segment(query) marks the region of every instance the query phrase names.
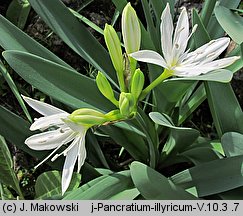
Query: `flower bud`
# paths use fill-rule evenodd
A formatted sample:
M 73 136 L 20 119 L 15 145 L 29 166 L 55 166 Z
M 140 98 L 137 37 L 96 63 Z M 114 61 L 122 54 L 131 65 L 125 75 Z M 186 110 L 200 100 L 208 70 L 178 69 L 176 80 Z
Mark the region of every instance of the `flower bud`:
M 69 119 L 75 123 L 87 126 L 91 126 L 98 125 L 105 123 L 107 120 L 106 115 L 98 111 L 88 108 L 82 108 L 77 110 L 76 110 L 71 114 L 68 117 Z
M 136 70 L 132 78 L 131 85 L 131 94 L 136 98 L 134 99 L 138 99 L 143 89 L 144 83 L 144 76 L 143 72 L 139 69 L 136 69 Z
M 106 118 L 110 121 L 118 121 L 124 118 L 123 117 L 121 114 L 119 109 L 115 109 L 117 110 L 113 110 L 106 114 L 105 113 Z
M 105 76 L 100 72 L 98 72 L 98 74 L 96 78 L 96 83 L 98 87 L 98 88 L 103 95 L 115 105 L 118 106 L 119 104 L 119 103 L 116 99 L 114 95 L 113 89 L 112 88 L 109 82 Z
M 110 56 L 114 67 L 117 73 L 118 80 L 121 91 L 125 91 L 126 89 L 124 81 L 123 72 L 123 57 L 122 53 L 121 44 L 117 34 L 113 27 L 110 25 L 106 24 L 105 27 L 104 32 L 104 36 L 107 47 L 109 51 Z
M 133 8 L 129 2 L 125 7 L 122 13 L 122 32 L 124 44 L 126 51 L 127 55 L 128 54 L 138 51 L 140 49 L 141 37 L 141 33 L 139 21 L 135 10 Z
M 136 111 L 135 100 L 135 99 L 131 93 L 126 93 L 122 92 L 120 95 L 119 102 L 119 106 L 120 112 L 124 117 L 128 118 L 133 116 Z

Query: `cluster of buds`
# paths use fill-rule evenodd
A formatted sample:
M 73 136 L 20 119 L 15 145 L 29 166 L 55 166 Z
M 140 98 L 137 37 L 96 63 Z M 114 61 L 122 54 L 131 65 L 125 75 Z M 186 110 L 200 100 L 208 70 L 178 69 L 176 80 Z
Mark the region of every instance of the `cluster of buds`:
M 92 109 L 82 108 L 75 111 L 68 118 L 75 123 L 84 125 L 88 128 L 97 125 L 104 125 L 109 123 L 133 118 L 137 112 L 137 105 L 144 86 L 144 74 L 140 69 L 136 69 L 137 61 L 129 55 L 140 50 L 141 38 L 141 33 L 139 21 L 136 13 L 129 2 L 125 7 L 122 13 L 122 17 L 121 22 L 122 30 L 123 46 L 118 35 L 113 26 L 106 24 L 104 31 L 104 39 L 109 52 L 110 57 L 116 73 L 120 90 L 120 95 L 116 94 L 106 76 L 102 72 L 98 72 L 96 79 L 96 83 L 99 90 L 102 94 L 105 97 L 117 107 L 113 110 L 106 114 Z
M 140 69 L 136 69 L 137 61 L 133 58 L 129 56 L 129 54 L 137 51 L 140 49 L 141 37 L 141 33 L 139 21 L 137 15 L 135 11 L 129 2 L 125 7 L 122 14 L 122 35 L 125 52 L 123 55 L 121 42 L 115 29 L 110 25 L 106 24 L 104 31 L 104 36 L 105 40 L 110 56 L 113 65 L 116 72 L 119 85 L 120 89 L 120 96 L 116 98 L 113 90 L 110 84 L 105 75 L 99 72 L 96 78 L 96 82 L 99 89 L 102 94 L 117 107 L 116 116 L 115 120 L 121 120 L 128 119 L 134 117 L 137 111 L 137 104 L 144 85 L 144 75 Z

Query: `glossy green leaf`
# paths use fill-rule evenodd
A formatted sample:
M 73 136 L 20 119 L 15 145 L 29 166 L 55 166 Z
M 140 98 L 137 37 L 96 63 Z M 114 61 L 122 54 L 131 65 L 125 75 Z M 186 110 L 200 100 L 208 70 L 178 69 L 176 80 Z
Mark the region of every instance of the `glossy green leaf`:
M 106 126 L 101 128 L 102 131 L 107 134 L 118 144 L 126 149 L 131 155 L 131 156 L 137 160 L 145 162 L 148 161 L 149 157 L 149 153 L 148 148 L 144 140 L 144 138 L 139 135 L 135 133 L 130 130 L 122 130 L 114 125 L 108 125 Z
M 19 186 L 19 183 L 13 168 L 13 161 L 9 150 L 4 138 L 1 135 L 0 138 L 0 170 L 1 168 L 0 177 L 0 182 L 8 186 L 12 186 L 19 195 L 22 196 L 22 193 Z
M 243 41 L 242 35 L 243 33 L 243 18 L 239 15 L 235 13 L 229 9 L 225 7 L 218 4 L 217 4 L 215 8 L 215 14 L 218 21 L 223 28 L 226 32 L 236 43 L 241 44 Z
M 187 158 L 193 163 L 196 165 L 197 165 L 211 161 L 222 158 L 222 156 L 220 156 L 220 154 L 213 149 L 208 147 L 196 147 L 185 151 L 181 153 L 181 155 L 186 157 Z
M 32 0 L 28 0 L 33 8 L 61 39 L 71 48 L 88 62 L 101 71 L 109 76 L 113 81 L 116 80 L 116 74 L 113 67 L 108 53 L 95 37 L 89 32 L 83 24 L 79 22 L 76 18 L 61 1 L 57 0 L 48 1 L 44 0 L 37 0 L 39 1 Z
M 8 7 L 6 14 L 6 18 L 9 20 L 21 29 L 23 29 L 25 25 L 31 8 L 29 3 L 28 0 L 20 0 L 22 1 L 16 0 L 12 0 L 12 1 Z
M 239 133 L 233 132 L 228 132 L 222 135 L 221 140 L 222 146 L 227 157 L 229 157 L 243 155 L 243 135 Z
M 2 74 L 4 78 L 8 84 L 12 92 L 15 96 L 19 103 L 26 116 L 30 122 L 32 121 L 31 117 L 29 113 L 21 96 L 16 85 L 15 84 L 11 76 L 3 64 L 1 60 L 0 63 L 0 71 Z
M 242 111 L 238 101 L 236 97 L 230 84 L 217 83 L 213 83 L 209 82 L 204 84 L 206 85 L 205 86 L 209 105 L 218 135 L 221 136 L 225 133 L 228 132 L 232 131 L 239 132 L 243 132 L 242 117 L 243 119 Z
M 206 92 L 203 84 L 201 84 L 189 98 L 190 99 L 186 100 L 182 106 L 180 106 L 180 111 L 178 124 L 180 125 L 182 123 L 193 113 L 206 98 Z
M 219 69 L 199 76 L 191 77 L 179 78 L 175 78 L 171 79 L 172 81 L 175 80 L 195 80 L 207 81 L 224 82 L 230 82 L 233 76 L 233 73 L 231 71 L 224 69 Z
M 37 179 L 35 185 L 36 198 L 39 199 L 47 199 L 52 197 L 53 196 L 58 196 L 62 197 L 61 194 L 62 194 L 61 183 L 62 173 L 58 171 L 49 171 L 42 173 Z M 79 185 L 81 180 L 81 175 L 77 173 L 73 173 L 73 175 L 69 186 L 66 193 L 68 193 L 68 191 L 73 191 L 78 188 Z
M 10 22 L 7 19 L 0 15 L 0 45 L 6 50 L 16 50 L 31 53 L 44 58 L 52 61 L 67 67 L 71 68 L 71 66 L 70 66 L 51 52 L 46 48 L 37 42 Z
M 57 64 L 48 60 L 28 53 L 17 51 L 6 51 L 2 53 L 4 57 L 13 69 L 28 82 L 40 90 L 59 101 L 64 103 L 74 108 L 87 107 L 98 108 L 102 110 L 108 111 L 113 108 L 113 105 L 105 99 L 99 91 L 94 81 L 94 80 L 80 74 L 75 71 L 63 66 Z
M 216 0 L 205 0 L 203 5 L 202 10 L 200 16 L 201 14 L 201 19 L 205 27 L 206 25 L 206 28 L 209 22 L 211 17 L 214 10 L 215 4 L 216 4 Z
M 193 26 L 197 24 L 197 29 L 193 35 L 194 40 L 196 47 L 200 47 L 201 46 L 207 42 L 210 41 L 210 37 L 203 23 L 196 10 L 194 9 L 193 8 L 192 18 L 192 22 Z
M 184 188 L 196 187 L 199 197 L 207 196 L 227 191 L 238 187 L 243 186 L 243 171 L 242 173 L 243 156 L 236 156 L 234 157 L 226 158 L 210 161 L 211 162 L 204 163 L 183 171 L 171 177 L 171 179 L 175 184 Z
M 64 197 L 65 200 L 105 200 L 118 198 L 121 199 L 126 199 L 126 198 L 123 194 L 130 195 L 130 197 L 126 197 L 131 199 L 135 198 L 138 194 L 138 193 L 135 189 L 131 194 L 131 189 L 133 189 L 134 188 L 129 171 L 120 171 L 122 172 L 115 173 L 108 176 L 102 176 L 96 179 L 95 179 L 83 186 Z
M 173 184 L 174 183 L 156 171 L 146 165 L 136 161 L 131 164 L 131 173 L 132 179 L 136 187 L 144 198 L 150 200 L 177 200 L 196 199 L 196 197 L 195 197 L 189 193 L 188 193 L 181 188 Z

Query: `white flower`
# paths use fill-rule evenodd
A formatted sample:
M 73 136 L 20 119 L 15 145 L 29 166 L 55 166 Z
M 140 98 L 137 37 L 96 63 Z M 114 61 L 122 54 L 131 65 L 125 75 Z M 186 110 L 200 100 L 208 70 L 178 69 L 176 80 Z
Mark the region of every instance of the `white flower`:
M 64 145 L 70 143 L 70 145 L 61 153 L 54 156 L 51 160 L 54 161 L 58 156 L 62 155 L 66 156 L 62 174 L 62 195 L 67 190 L 71 180 L 74 168 L 76 161 L 78 161 L 78 167 L 77 172 L 80 172 L 81 167 L 84 163 L 86 157 L 85 140 L 85 136 L 87 128 L 69 121 L 65 121 L 69 115 L 69 113 L 43 102 L 42 102 L 23 96 L 24 99 L 28 104 L 30 106 L 42 115 L 45 116 L 34 120 L 36 121 L 31 125 L 30 130 L 40 130 L 43 132 L 31 136 L 25 140 L 25 144 L 32 149 L 37 150 L 45 150 L 54 149 L 54 151 L 37 166 L 38 166 L 54 155 L 54 153 Z
M 163 67 L 172 75 L 183 77 L 197 76 L 198 75 L 207 73 L 213 70 L 223 68 L 231 64 L 239 58 L 238 56 L 231 57 L 215 60 L 227 47 L 231 39 L 224 37 L 214 40 L 213 40 L 192 52 L 186 51 L 187 44 L 191 36 L 195 31 L 197 26 L 195 25 L 192 30 L 191 34 L 189 36 L 189 24 L 187 12 L 185 8 L 182 11 L 179 16 L 175 30 L 174 31 L 172 16 L 171 16 L 169 4 L 168 3 L 162 14 L 161 19 L 161 41 L 163 57 L 158 53 L 154 51 L 148 50 L 143 50 L 130 54 L 130 56 L 139 61 L 155 64 Z

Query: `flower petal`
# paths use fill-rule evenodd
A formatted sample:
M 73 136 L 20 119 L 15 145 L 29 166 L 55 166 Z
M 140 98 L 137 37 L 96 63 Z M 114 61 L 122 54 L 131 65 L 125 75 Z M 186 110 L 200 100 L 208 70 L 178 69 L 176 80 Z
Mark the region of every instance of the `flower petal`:
M 234 57 L 230 57 L 217 60 L 201 65 L 191 66 L 184 66 L 176 67 L 175 70 L 174 75 L 181 77 L 197 76 L 198 75 L 207 73 L 216 69 L 219 69 L 224 68 L 230 65 L 240 58 L 241 57 L 235 56 Z
M 167 67 L 166 64 L 166 63 L 163 57 L 158 53 L 154 51 L 148 50 L 143 50 L 129 54 L 132 57 L 138 61 L 154 64 L 158 65 L 165 68 Z
M 57 129 L 59 130 L 50 131 L 37 134 L 31 136 L 25 140 L 25 144 L 32 149 L 37 150 L 46 150 L 53 149 L 57 147 L 61 144 L 61 143 L 66 144 L 62 142 L 73 132 L 69 129 L 69 130 L 62 131 L 61 129 Z
M 78 132 L 80 135 L 81 136 L 85 136 L 85 134 L 87 130 L 87 128 L 80 124 L 77 124 L 71 121 L 67 121 L 69 120 L 65 121 L 66 125 L 71 128 L 74 132 Z
M 213 40 L 206 44 L 205 44 L 194 51 L 188 54 L 187 59 L 181 64 L 185 65 L 189 63 L 198 63 L 203 64 L 212 61 L 218 57 L 227 47 L 229 45 L 230 39 L 226 37 L 223 37 L 216 40 Z
M 30 130 L 36 130 L 41 129 L 39 130 L 44 130 L 52 126 L 56 126 L 60 127 L 60 126 L 65 124 L 63 120 L 61 120 L 65 118 L 70 114 L 66 113 L 61 113 L 57 114 L 44 117 L 41 117 L 35 120 L 35 122 L 30 126 Z
M 22 95 L 22 96 L 26 103 L 38 112 L 44 116 L 47 116 L 60 113 L 66 113 L 66 112 L 60 109 L 46 103 L 36 100 L 33 99 Z
M 73 146 L 67 153 L 65 161 L 63 168 L 62 177 L 62 196 L 68 188 L 71 181 L 72 176 L 75 163 L 77 159 L 79 147 L 78 143 L 80 138 L 81 137 L 76 137 L 71 145 L 73 145 Z
M 161 19 L 161 24 L 160 28 L 161 32 L 161 43 L 163 55 L 167 63 L 169 63 L 171 62 L 173 57 L 172 54 L 172 40 L 173 30 L 174 30 L 172 17 L 170 11 L 170 7 L 168 3 L 167 4 L 162 14 Z
M 183 8 L 182 12 L 181 12 L 177 22 L 177 24 L 174 35 L 173 46 L 173 55 L 177 57 L 177 58 L 182 54 L 185 52 L 187 45 L 189 33 L 189 23 L 188 16 L 187 12 L 185 8 Z
M 79 172 L 82 166 L 83 165 L 86 158 L 86 154 L 85 141 L 85 136 L 81 137 L 80 138 L 79 144 L 78 159 L 78 167 L 77 172 Z

